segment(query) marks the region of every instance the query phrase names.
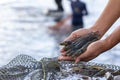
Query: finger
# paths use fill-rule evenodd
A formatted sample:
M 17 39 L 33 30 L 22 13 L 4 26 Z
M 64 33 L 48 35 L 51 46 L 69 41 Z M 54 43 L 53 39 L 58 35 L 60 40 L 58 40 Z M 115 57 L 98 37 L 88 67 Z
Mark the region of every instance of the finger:
M 75 31 L 71 33 L 72 34 L 63 41 L 66 41 L 73 40 L 77 38 L 90 32 L 91 31 L 89 31 L 86 29 L 77 29 L 79 30 L 75 30 Z
M 65 52 L 63 47 L 62 49 L 60 49 L 61 54 L 62 53 Z
M 72 32 L 70 36 L 69 36 L 63 41 L 70 41 L 76 39 L 78 36 L 77 32 L 75 31 L 73 32 Z
M 61 54 L 62 56 L 66 56 L 66 52 L 62 52 Z
M 63 53 L 67 51 L 68 50 L 64 47 L 63 46 L 60 50 L 61 53 Z
M 83 58 L 83 59 L 81 58 L 77 58 L 75 61 L 75 63 L 77 63 L 81 61 L 83 61 L 87 62 L 93 58 Z
M 72 57 L 68 56 L 60 56 L 59 55 L 58 60 L 74 60 Z
M 77 63 L 81 61 L 85 61 L 82 59 L 86 59 L 85 58 L 84 54 L 83 57 L 81 54 L 80 56 L 76 58 L 75 63 Z
M 76 64 L 81 61 L 80 58 L 77 58 L 75 61 Z
M 65 47 L 61 47 L 60 50 L 61 53 L 65 52 Z
M 81 61 L 88 61 L 90 57 L 86 54 L 88 53 L 84 53 L 82 54 L 76 58 L 75 63 L 77 63 Z

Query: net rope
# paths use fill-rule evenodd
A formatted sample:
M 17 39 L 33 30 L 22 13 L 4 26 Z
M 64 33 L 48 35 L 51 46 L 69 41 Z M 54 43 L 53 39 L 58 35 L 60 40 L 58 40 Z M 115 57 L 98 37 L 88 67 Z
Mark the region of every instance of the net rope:
M 49 62 L 52 61 L 48 59 L 50 58 L 44 58 L 39 61 L 38 61 L 30 56 L 21 54 L 22 55 L 19 55 L 12 60 L 6 65 L 2 66 L 0 69 L 0 80 L 58 80 L 54 78 L 56 77 L 60 80 L 58 77 L 60 77 L 57 75 L 61 72 L 58 73 L 53 70 L 55 69 L 51 70 L 48 70 L 53 68 L 49 67 L 52 65 L 54 65 Z M 82 65 L 90 67 L 93 66 L 100 66 L 106 68 L 104 69 L 109 69 L 116 70 L 120 71 L 120 67 L 118 66 L 106 64 L 102 64 L 91 62 L 81 62 L 77 64 L 74 64 L 74 62 L 64 61 L 58 61 L 60 65 L 60 67 L 64 69 L 64 70 L 72 67 L 78 66 L 78 67 Z M 53 59 L 53 61 L 56 60 L 57 63 L 57 60 L 56 59 Z M 55 65 L 59 66 L 58 65 L 58 64 L 54 64 Z M 57 69 L 58 68 L 54 67 L 55 68 Z M 48 71 L 49 73 L 46 72 Z M 50 68 L 48 69 L 46 68 Z

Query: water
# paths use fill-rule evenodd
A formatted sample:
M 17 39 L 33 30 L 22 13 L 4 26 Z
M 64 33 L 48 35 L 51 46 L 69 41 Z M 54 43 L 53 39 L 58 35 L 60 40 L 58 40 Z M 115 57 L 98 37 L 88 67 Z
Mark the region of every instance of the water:
M 32 5 L 26 6 L 24 6 L 24 7 L 18 3 L 14 3 L 14 4 L 10 4 L 4 5 L 0 7 L 1 14 L 0 18 L 2 19 L 0 22 L 1 23 L 0 26 L 1 27 L 0 30 L 0 65 L 4 65 L 10 61 L 11 59 L 19 54 L 25 54 L 33 56 L 33 57 L 38 59 L 38 60 L 42 57 L 52 57 L 54 53 L 54 56 L 57 56 L 58 54 L 55 49 L 56 48 L 56 44 L 54 38 L 50 36 L 47 32 L 47 25 L 49 25 L 49 21 L 47 24 L 46 18 L 38 13 L 41 13 L 39 12 L 40 8 L 38 8 Z M 16 4 L 19 4 L 18 6 L 13 6 Z M 51 22 L 50 25 L 52 22 L 51 20 Z M 18 9 L 19 7 L 19 11 Z
M 25 0 L 17 1 L 18 0 L 6 3 L 0 5 L 0 66 L 4 65 L 6 64 L 16 56 L 19 54 L 25 54 L 29 55 L 38 60 L 42 58 L 43 57 L 54 57 L 60 55 L 59 51 L 59 47 L 56 42 L 56 41 L 53 36 L 50 36 L 47 29 L 49 28 L 47 27 L 54 24 L 54 21 L 50 18 L 43 15 L 42 12 L 47 8 L 53 8 L 55 7 L 54 2 L 53 0 L 49 1 L 41 0 Z M 87 6 L 90 13 L 90 15 L 84 18 L 86 27 L 90 27 L 93 24 L 100 14 L 105 6 L 107 2 L 107 0 L 101 1 L 93 0 L 89 1 L 85 0 L 85 2 L 89 5 Z M 120 53 L 119 55 L 120 48 L 120 44 L 117 45 L 117 46 L 101 55 L 92 61 L 94 61 L 95 62 L 111 64 L 120 65 L 120 59 L 119 61 Z M 67 0 L 63 2 L 65 7 L 66 13 L 69 13 L 70 12 L 69 5 L 69 1 L 68 3 Z M 119 24 L 120 24 L 120 20 L 118 20 L 108 32 L 105 37 L 109 34 L 115 29 L 114 27 Z M 51 5 L 49 5 L 45 3 L 49 3 Z
M 6 64 L 16 56 L 20 54 L 25 54 L 29 55 L 38 60 L 39 60 L 43 57 L 54 57 L 60 55 L 59 51 L 59 47 L 54 37 L 49 34 L 48 31 L 48 26 L 53 25 L 54 23 L 53 19 L 45 16 L 41 13 L 46 9 L 50 8 L 54 8 L 55 7 L 54 2 L 53 0 L 46 0 L 48 1 L 42 0 L 19 0 L 21 1 L 16 0 L 12 0 L 10 1 L 4 0 L 0 6 L 0 66 L 2 66 Z M 98 0 L 93 0 L 87 1 L 89 0 L 84 0 L 87 4 L 88 9 L 90 14 L 86 17 L 84 17 L 86 27 L 90 27 L 95 21 L 99 16 L 105 6 L 107 2 L 107 0 L 102 1 Z M 120 67 L 120 59 L 119 61 L 120 53 L 119 55 L 120 49 L 120 44 L 117 45 L 117 46 L 101 55 L 92 61 L 102 63 L 119 65 Z M 70 13 L 69 2 L 66 1 L 68 0 L 64 0 L 63 3 L 65 8 L 65 12 L 68 13 Z M 107 33 L 104 37 L 105 37 L 111 33 L 115 28 L 119 23 L 120 25 L 120 21 L 119 19 Z M 74 75 L 74 77 L 72 76 L 67 77 L 65 80 L 74 80 L 81 77 L 78 75 Z M 49 5 L 47 4 L 45 3 L 49 3 Z

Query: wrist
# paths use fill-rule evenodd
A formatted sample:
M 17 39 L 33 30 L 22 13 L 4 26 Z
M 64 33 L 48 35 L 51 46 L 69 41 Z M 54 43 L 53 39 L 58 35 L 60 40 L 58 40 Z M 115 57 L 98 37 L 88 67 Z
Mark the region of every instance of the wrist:
M 104 52 L 110 49 L 110 45 L 108 41 L 109 40 L 103 39 L 105 40 L 101 40 L 102 47 L 101 52 Z
M 90 28 L 90 31 L 93 32 L 97 32 L 97 33 L 99 36 L 100 39 L 103 35 L 103 32 L 98 28 L 94 26 Z

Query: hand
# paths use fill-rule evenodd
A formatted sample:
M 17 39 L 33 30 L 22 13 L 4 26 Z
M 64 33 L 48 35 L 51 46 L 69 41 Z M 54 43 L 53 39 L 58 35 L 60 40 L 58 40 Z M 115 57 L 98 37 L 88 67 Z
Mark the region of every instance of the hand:
M 73 32 L 72 33 L 70 36 L 65 39 L 65 41 L 71 41 L 79 37 L 89 33 L 92 32 L 97 32 L 97 30 L 90 28 L 92 29 L 79 29 Z M 64 49 L 61 49 L 62 54 L 64 51 Z M 100 39 L 101 35 L 100 36 L 98 31 L 98 34 Z
M 56 30 L 56 31 L 60 29 L 60 27 L 55 25 L 53 26 L 48 27 L 48 29 L 52 30 Z
M 65 54 L 66 53 L 62 52 L 62 56 L 59 56 L 58 59 L 61 60 L 75 60 L 75 63 L 78 63 L 80 61 L 88 61 L 97 57 L 100 53 L 104 51 L 104 47 L 102 46 L 106 46 L 105 45 L 103 40 L 99 40 L 97 41 L 92 43 L 88 46 L 86 51 L 79 56 L 75 58 L 73 58 L 70 56 L 65 56 Z
M 64 49 L 61 49 L 61 54 L 62 54 L 62 56 L 60 56 L 58 59 L 60 60 L 75 60 L 76 63 L 79 62 L 80 60 L 88 61 L 88 60 L 92 59 L 97 56 L 98 54 L 97 54 L 98 52 L 93 55 L 92 57 L 91 54 L 93 54 L 94 51 L 93 49 L 94 49 L 98 51 L 97 49 L 97 47 L 96 47 L 97 45 L 96 44 L 99 44 L 100 42 L 99 41 L 95 42 L 88 46 L 87 51 L 80 56 L 75 58 L 73 58 L 71 56 L 66 56 Z M 76 38 L 81 36 L 90 33 L 90 32 L 95 32 L 95 30 L 94 29 L 80 29 L 73 32 L 65 41 L 74 40 Z M 86 58 L 85 57 L 89 57 L 88 60 L 86 60 Z M 100 45 L 98 47 L 101 47 Z M 92 52 L 91 50 L 93 50 Z M 90 53 L 89 55 L 88 53 Z M 91 46 L 93 46 L 91 47 Z M 94 48 L 92 49 L 92 48 Z M 82 58 L 82 57 L 84 57 Z M 101 44 L 102 45 L 102 44 Z M 98 48 L 99 49 L 99 48 Z M 91 56 L 91 57 L 90 56 Z

